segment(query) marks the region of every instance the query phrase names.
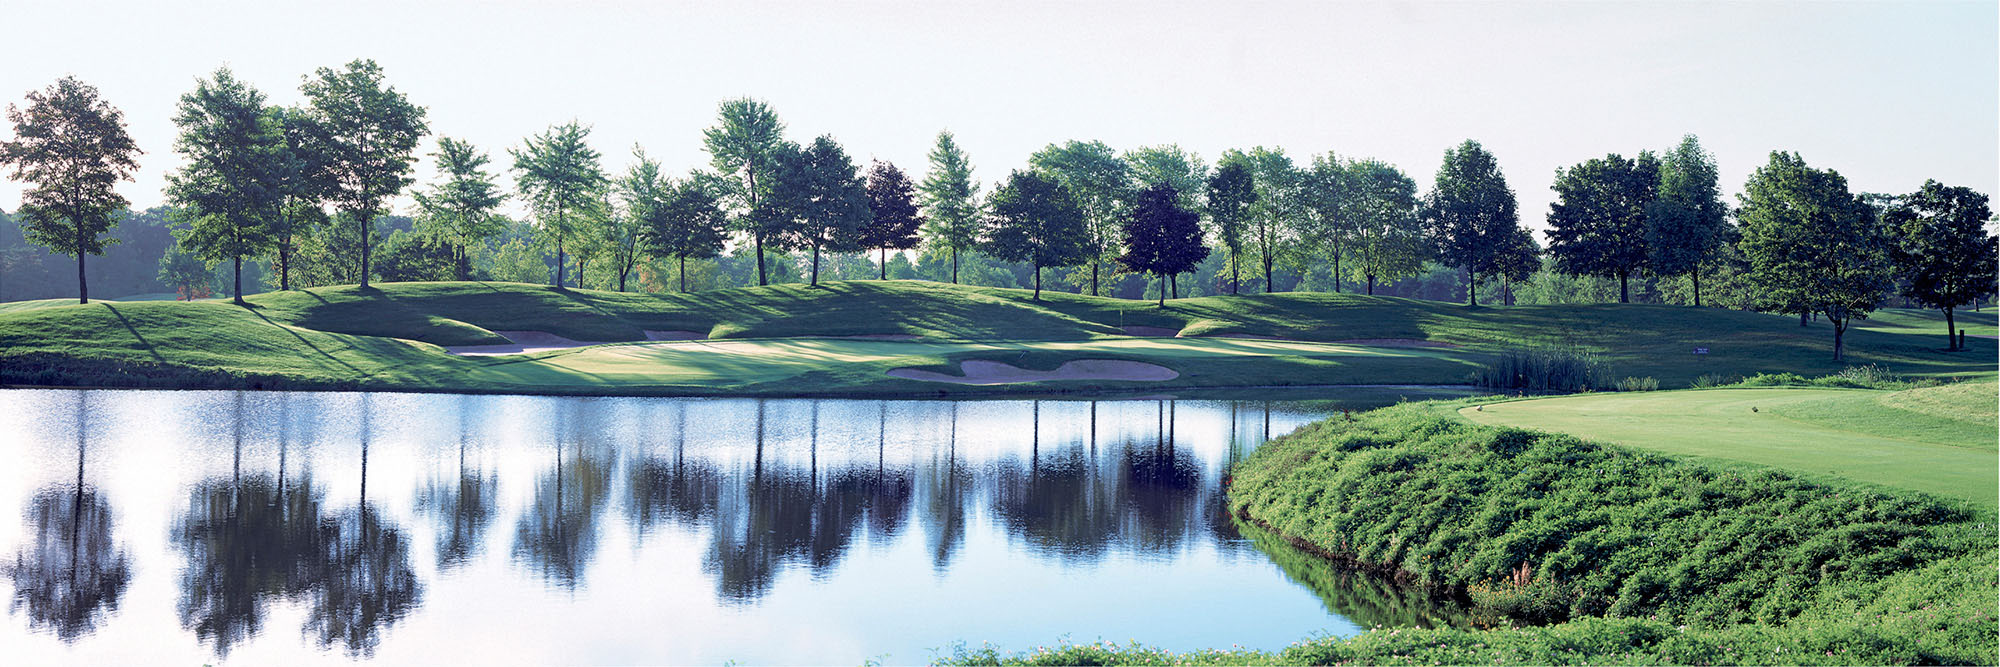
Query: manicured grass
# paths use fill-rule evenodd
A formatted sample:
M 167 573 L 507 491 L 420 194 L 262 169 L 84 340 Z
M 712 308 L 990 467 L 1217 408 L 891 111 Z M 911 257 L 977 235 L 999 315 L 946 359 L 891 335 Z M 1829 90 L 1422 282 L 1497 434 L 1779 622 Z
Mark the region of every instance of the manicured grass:
M 1945 318 L 1941 311 L 1933 309 L 1914 309 L 1892 308 L 1875 311 L 1868 319 L 1858 321 L 1855 326 L 1860 329 L 1890 333 L 1904 333 L 1935 336 L 1940 344 L 1944 342 Z M 1979 336 L 1992 337 L 2000 334 L 2000 326 L 1995 325 L 2000 319 L 2000 313 L 1989 304 L 1978 313 L 1964 307 L 1954 311 L 1955 327 L 1966 330 L 1968 336 Z
M 1496 403 L 1460 409 L 1458 414 L 1477 423 L 1547 430 L 1671 454 L 1701 456 L 1780 468 L 1810 475 L 1825 475 L 1961 498 L 1991 507 L 2000 496 L 2000 459 L 1995 450 L 1996 426 L 1992 404 L 2000 398 L 2000 386 L 1992 382 L 1969 382 L 1955 385 L 1893 392 L 1875 390 L 1796 388 L 1745 388 L 1579 395 Z
M 366 290 L 347 286 L 252 295 L 247 309 L 224 301 L 55 304 L 0 313 L 0 381 L 19 384 L 327 388 L 661 394 L 840 394 L 971 395 L 1015 391 L 1289 385 L 1465 383 L 1476 367 L 1512 345 L 1558 342 L 1581 346 L 1603 356 L 1613 375 L 1653 376 L 1672 388 L 1709 373 L 1834 373 L 1825 332 L 1781 316 L 1667 306 L 1558 306 L 1497 308 L 1346 294 L 1282 294 L 1178 300 L 1161 309 L 1149 302 L 1048 293 L 1038 302 L 1026 290 L 968 287 L 913 281 L 850 281 L 678 294 L 624 294 L 485 282 L 389 283 Z M 955 373 L 956 362 L 981 358 L 1048 370 L 1072 359 L 1145 360 L 1174 368 L 1182 377 L 1161 383 L 1063 381 L 1011 387 L 958 387 L 889 378 L 887 369 L 909 366 Z M 1859 331 L 1850 336 L 1851 363 L 1876 363 L 1904 375 L 1992 374 L 1995 341 L 1976 341 L 1972 352 L 1946 353 L 1926 337 Z M 707 343 L 628 346 L 482 359 L 456 358 L 431 345 L 500 344 L 496 331 L 534 330 L 586 341 L 643 341 L 647 330 L 692 330 L 711 337 Z M 1322 344 L 1353 339 L 1411 339 L 1453 344 L 1444 348 L 1385 348 Z M 1180 331 L 1182 338 L 1132 338 L 1121 327 L 1136 325 Z M 839 338 L 874 333 L 921 337 L 907 342 Z M 1230 333 L 1285 337 L 1285 342 L 1215 338 Z

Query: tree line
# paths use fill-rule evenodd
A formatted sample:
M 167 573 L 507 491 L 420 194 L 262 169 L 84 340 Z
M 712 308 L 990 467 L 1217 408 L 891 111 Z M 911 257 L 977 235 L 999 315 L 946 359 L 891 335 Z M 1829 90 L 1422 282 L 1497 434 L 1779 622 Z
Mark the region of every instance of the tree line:
M 1326 153 L 1295 160 L 1277 147 L 1224 151 L 1214 166 L 1173 144 L 1119 152 L 1096 140 L 1050 144 L 990 189 L 974 180 L 971 162 L 949 131 L 939 132 L 921 181 L 880 160 L 863 170 L 832 135 L 797 143 L 769 104 L 749 98 L 726 100 L 702 138 L 711 163 L 675 177 L 637 147 L 623 174 L 608 173 L 581 122 L 558 124 L 506 151 L 513 188 L 501 186 L 489 155 L 461 139 L 437 137 L 434 179 L 415 188 L 415 150 L 430 132 L 423 109 L 389 86 L 378 64 L 360 60 L 303 77 L 303 104 L 282 108 L 222 67 L 179 100 L 175 151 L 185 159 L 166 189 L 175 241 L 162 263 L 161 280 L 193 283 L 219 263 L 229 263 L 240 303 L 245 261 L 264 262 L 281 291 L 301 275 L 311 284 L 531 276 L 559 287 L 584 287 L 586 271 L 608 272 L 596 283 L 627 291 L 636 272 L 666 261 L 686 291 L 689 261 L 752 262 L 758 286 L 796 270 L 816 286 L 825 263 L 873 251 L 877 279 L 914 249 L 948 262 L 954 284 L 967 257 L 1019 265 L 1040 299 L 1044 275 L 1083 294 L 1106 295 L 1134 276 L 1153 278 L 1162 307 L 1186 274 L 1207 275 L 1206 293 L 1276 292 L 1282 275 L 1311 276 L 1336 293 L 1455 271 L 1470 306 L 1494 284 L 1504 304 L 1525 284 L 1583 277 L 1616 279 L 1620 302 L 1629 302 L 1634 279 L 1673 283 L 1701 306 L 1704 279 L 1740 306 L 1825 319 L 1834 326 L 1836 358 L 1847 327 L 1895 294 L 1946 314 L 1993 291 L 1995 246 L 1986 194 L 1931 182 L 1907 195 L 1852 194 L 1838 173 L 1808 167 L 1795 153 L 1773 152 L 1731 207 L 1722 201 L 1715 162 L 1692 135 L 1663 153 L 1611 154 L 1556 171 L 1544 248 L 1519 219 L 1515 195 L 1492 153 L 1470 139 L 1449 149 L 1428 191 L 1392 164 Z M 27 108 L 8 107 L 16 138 L 0 144 L 0 163 L 29 186 L 18 214 L 26 241 L 77 258 L 79 299 L 87 303 L 84 258 L 100 253 L 126 202 L 114 189 L 136 169 L 137 148 L 126 134 L 121 113 L 72 76 L 28 95 Z M 409 224 L 377 243 L 390 201 L 407 191 L 416 203 Z M 528 212 L 523 222 L 500 213 L 510 197 Z

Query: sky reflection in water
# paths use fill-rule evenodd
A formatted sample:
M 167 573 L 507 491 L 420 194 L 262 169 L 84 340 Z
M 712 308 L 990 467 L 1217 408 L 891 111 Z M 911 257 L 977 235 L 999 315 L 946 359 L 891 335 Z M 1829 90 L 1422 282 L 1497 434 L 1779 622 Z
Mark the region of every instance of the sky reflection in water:
M 612 663 L 924 661 L 956 640 L 1025 649 L 1056 638 L 1134 640 L 1180 649 L 1238 644 L 1272 649 L 1316 633 L 1351 634 L 1360 623 L 1437 623 L 1449 616 L 1370 581 L 1357 585 L 1270 540 L 1243 537 L 1224 513 L 1220 473 L 1261 441 L 1324 414 L 1329 405 L 1180 401 L 857 401 L 570 398 L 393 394 L 9 390 L 0 393 L 0 498 L 20 520 L 0 520 L 0 569 L 14 592 L 0 643 L 27 662 L 337 662 L 349 660 Z

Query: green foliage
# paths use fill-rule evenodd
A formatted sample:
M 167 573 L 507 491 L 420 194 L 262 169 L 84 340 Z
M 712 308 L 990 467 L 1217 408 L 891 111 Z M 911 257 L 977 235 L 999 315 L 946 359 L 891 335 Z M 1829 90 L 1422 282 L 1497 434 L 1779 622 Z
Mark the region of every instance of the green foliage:
M 1421 270 L 1425 256 L 1416 183 L 1393 166 L 1374 160 L 1363 160 L 1349 164 L 1349 215 L 1352 221 L 1355 270 L 1367 283 L 1367 293 L 1372 295 L 1377 284 L 1415 275 Z
M 1250 210 L 1247 228 L 1249 247 L 1260 263 L 1265 277 L 1264 293 L 1275 292 L 1274 268 L 1299 251 L 1297 233 L 1301 220 L 1309 215 L 1304 191 L 1306 176 L 1281 149 L 1267 149 L 1260 146 L 1245 154 L 1224 153 L 1224 161 L 1241 160 L 1250 166 L 1256 195 Z
M 918 233 L 926 221 L 918 215 L 913 184 L 901 170 L 891 163 L 875 161 L 867 173 L 866 188 L 871 216 L 869 222 L 858 233 L 857 245 L 862 248 L 883 251 L 877 278 L 886 279 L 888 270 L 887 251 L 916 248 L 921 239 Z
M 127 206 L 127 200 L 114 191 L 118 180 L 129 180 L 138 167 L 134 157 L 141 153 L 126 131 L 122 112 L 98 98 L 98 90 L 70 75 L 43 90 L 27 93 L 27 110 L 9 104 L 6 117 L 14 124 L 14 140 L 0 143 L 0 166 L 12 167 L 11 179 L 34 184 L 23 192 L 20 208 L 14 214 L 27 241 L 77 258 L 79 302 L 88 303 L 85 256 L 103 253 L 108 240 L 102 237 L 117 223 L 117 213 Z
M 1522 390 L 1542 392 L 1568 392 L 1604 389 L 1608 384 L 1602 361 L 1594 354 L 1573 346 L 1547 346 L 1543 347 L 1519 347 L 1506 350 L 1475 372 L 1472 383 L 1484 387 L 1505 390 Z
M 978 245 L 981 226 L 978 198 L 979 185 L 971 179 L 973 168 L 949 131 L 940 131 L 935 146 L 928 155 L 930 169 L 919 188 L 926 221 L 921 231 L 926 247 L 945 251 L 951 258 L 950 283 L 959 283 L 959 254 Z
M 167 198 L 177 207 L 175 218 L 186 226 L 177 233 L 179 248 L 211 263 L 227 260 L 235 262 L 235 301 L 242 304 L 242 259 L 260 254 L 273 247 L 272 226 L 282 217 L 283 186 L 287 173 L 294 170 L 278 120 L 266 112 L 264 95 L 236 77 L 226 67 L 217 70 L 210 79 L 197 81 L 197 88 L 181 97 L 174 121 L 181 131 L 174 145 L 186 163 L 168 177 Z
M 1658 160 L 1648 151 L 1643 151 L 1632 161 L 1615 154 L 1558 170 L 1552 188 L 1559 195 L 1548 216 L 1550 251 L 1559 269 L 1567 273 L 1609 276 L 1620 279 L 1620 303 L 1630 303 L 1627 286 L 1630 276 L 1646 268 L 1649 256 L 1646 212 L 1656 195 L 1660 180 Z
M 1068 266 L 1089 262 L 1095 253 L 1083 210 L 1065 187 L 1055 180 L 1035 172 L 1016 172 L 993 194 L 990 204 L 993 214 L 986 230 L 984 252 L 1002 260 L 1031 263 L 1034 271 L 1035 298 L 1040 299 L 1042 268 Z
M 1061 185 L 1080 211 L 1086 234 L 1084 240 L 1087 253 L 1077 264 L 1086 264 L 1092 269 L 1088 294 L 1100 295 L 1100 266 L 1110 260 L 1116 249 L 1118 234 L 1133 194 L 1131 168 L 1112 148 L 1100 141 L 1072 141 L 1061 144 L 1051 144 L 1030 156 L 1029 163 L 1033 170 Z M 1064 263 L 1045 266 L 1068 266 L 1070 262 Z
M 1208 185 L 1209 171 L 1200 155 L 1185 150 L 1175 143 L 1156 146 L 1148 146 L 1126 151 L 1120 158 L 1127 163 L 1132 182 L 1128 187 L 1131 192 L 1138 192 L 1155 184 L 1164 182 L 1172 186 L 1177 194 L 1177 203 L 1181 208 L 1199 214 L 1204 210 L 1202 196 Z
M 1258 197 L 1248 157 L 1242 153 L 1233 151 L 1225 154 L 1207 183 L 1205 203 L 1210 214 L 1212 232 L 1228 251 L 1229 291 L 1234 295 L 1239 288 L 1236 272 L 1239 262 L 1236 257 L 1242 249 L 1245 226 Z
M 359 284 L 369 285 L 375 218 L 385 213 L 387 203 L 412 182 L 408 176 L 416 146 L 428 131 L 423 108 L 410 104 L 402 94 L 384 85 L 384 71 L 373 60 L 359 59 L 348 63 L 343 70 L 320 68 L 303 83 L 312 136 L 323 165 L 327 198 L 356 226 L 359 245 Z
M 437 235 L 452 240 L 457 280 L 469 279 L 471 270 L 468 248 L 506 230 L 506 219 L 496 212 L 506 197 L 485 169 L 490 159 L 467 142 L 449 137 L 439 137 L 437 152 L 432 153 L 441 182 L 426 191 L 413 192 L 424 225 L 433 228 Z
M 1703 269 L 1715 259 L 1719 250 L 1729 242 L 1731 230 L 1728 225 L 1726 205 L 1722 202 L 1718 185 L 1718 170 L 1713 157 L 1701 148 L 1695 135 L 1687 135 L 1678 146 L 1664 155 L 1659 166 L 1658 194 L 1645 208 L 1645 243 L 1648 253 L 1646 263 L 1652 273 L 1663 276 L 1685 276 L 1690 278 L 1691 304 L 1701 306 L 1700 285 Z
M 721 188 L 712 176 L 696 172 L 681 180 L 664 183 L 660 190 L 660 200 L 642 209 L 641 238 L 653 255 L 676 260 L 680 291 L 687 291 L 686 268 L 687 260 L 714 257 L 722 250 L 726 239 L 727 216 L 716 193 Z
M 1432 190 L 1425 197 L 1423 212 L 1426 238 L 1441 263 L 1459 268 L 1466 273 L 1468 286 L 1477 285 L 1479 276 L 1492 274 L 1499 270 L 1502 249 L 1517 240 L 1519 225 L 1515 195 L 1500 171 L 1496 158 L 1475 141 L 1468 140 L 1446 151 Z M 1469 303 L 1476 305 L 1476 293 L 1468 288 Z
M 831 136 L 822 135 L 802 150 L 782 152 L 770 206 L 785 221 L 767 229 L 776 235 L 780 247 L 810 249 L 810 283 L 818 284 L 821 252 L 846 252 L 860 249 L 861 231 L 871 220 L 870 198 L 865 182 L 844 150 Z
M 375 268 L 377 275 L 386 282 L 437 281 L 454 279 L 458 266 L 455 246 L 441 236 L 423 231 L 399 231 L 390 233 L 382 244 Z
M 1648 391 L 1655 391 L 1659 389 L 1659 382 L 1653 377 L 1632 377 L 1628 376 L 1618 381 L 1615 390 L 1623 392 Z
M 600 154 L 587 144 L 589 129 L 573 121 L 529 138 L 521 149 L 510 149 L 518 192 L 528 203 L 539 225 L 538 232 L 544 243 L 552 244 L 557 256 L 555 286 L 566 284 L 566 255 L 572 244 L 587 245 L 594 240 L 587 237 L 587 222 L 601 218 L 606 203 L 604 195 L 608 182 L 600 164 Z
M 1906 283 L 1902 293 L 1923 305 L 1942 310 L 1946 314 L 1948 336 L 1954 334 L 1953 310 L 1994 289 L 1996 272 L 1996 237 L 1986 231 L 1986 224 L 1993 218 L 1986 195 L 1963 186 L 1949 187 L 1929 179 L 1918 192 L 1901 197 L 1883 216 L 1892 244 L 1892 255 Z M 1948 347 L 1957 348 L 1955 338 Z
M 725 100 L 719 107 L 717 126 L 704 130 L 704 146 L 710 154 L 713 168 L 727 179 L 726 199 L 732 204 L 734 227 L 752 238 L 759 285 L 769 284 L 764 255 L 765 243 L 782 232 L 783 218 L 768 209 L 771 194 L 776 185 L 781 156 L 798 150 L 783 139 L 784 125 L 767 103 L 749 98 Z
M 173 290 L 181 299 L 190 300 L 207 298 L 212 294 L 215 278 L 214 272 L 204 260 L 180 249 L 178 243 L 170 246 L 160 262 L 159 281 Z
M 1846 181 L 1835 171 L 1812 169 L 1796 154 L 1773 151 L 1768 164 L 1758 169 L 1746 183 L 1739 216 L 1744 234 L 1740 245 L 1755 277 L 1781 312 L 1823 314 L 1834 329 L 1833 360 L 1843 360 L 1845 332 L 1854 318 L 1864 318 L 1887 296 L 1892 271 L 1888 242 L 1871 206 L 1848 192 Z

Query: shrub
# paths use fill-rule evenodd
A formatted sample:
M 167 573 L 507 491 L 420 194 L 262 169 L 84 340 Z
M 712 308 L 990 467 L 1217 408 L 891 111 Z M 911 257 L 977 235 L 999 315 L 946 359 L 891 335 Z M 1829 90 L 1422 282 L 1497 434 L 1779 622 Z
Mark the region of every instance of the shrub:
M 1628 376 L 1619 381 L 1617 385 L 1617 390 L 1623 392 L 1648 391 L 1656 391 L 1659 387 L 1659 383 L 1655 378 L 1649 377 L 1638 378 Z
M 1721 374 L 1710 373 L 1702 375 L 1693 380 L 1690 386 L 1693 388 L 1706 388 L 1726 385 L 1735 382 L 1728 377 Z
M 1592 354 L 1577 346 L 1518 348 L 1509 350 L 1474 374 L 1473 384 L 1498 389 L 1563 392 L 1587 391 L 1604 388 L 1607 384 L 1601 362 Z

